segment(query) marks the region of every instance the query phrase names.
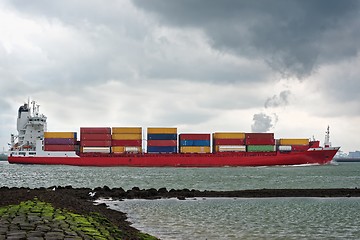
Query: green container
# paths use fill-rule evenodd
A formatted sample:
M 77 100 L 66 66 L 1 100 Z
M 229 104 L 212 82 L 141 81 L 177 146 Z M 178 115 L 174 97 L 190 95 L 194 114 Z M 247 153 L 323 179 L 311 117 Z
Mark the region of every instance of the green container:
M 275 150 L 275 146 L 273 145 L 247 145 L 247 152 L 274 152 Z

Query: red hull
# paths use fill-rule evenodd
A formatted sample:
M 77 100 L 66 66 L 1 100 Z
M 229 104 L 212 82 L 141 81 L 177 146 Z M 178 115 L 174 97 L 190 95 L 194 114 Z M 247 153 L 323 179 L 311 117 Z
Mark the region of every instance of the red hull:
M 149 167 L 217 167 L 230 166 L 234 167 L 239 166 L 263 166 L 286 165 L 313 164 L 325 164 L 331 161 L 336 153 L 338 149 L 331 149 L 327 150 L 317 150 L 301 152 L 289 152 L 285 153 L 277 152 L 251 152 L 203 154 L 149 154 L 107 155 L 103 154 L 93 155 L 83 155 L 80 157 L 22 157 L 8 156 L 9 163 L 24 164 L 66 165 L 107 167 L 114 166 Z

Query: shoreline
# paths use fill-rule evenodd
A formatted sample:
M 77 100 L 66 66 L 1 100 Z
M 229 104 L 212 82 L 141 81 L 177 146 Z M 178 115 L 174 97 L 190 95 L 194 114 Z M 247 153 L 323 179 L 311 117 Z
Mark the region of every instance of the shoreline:
M 360 189 L 356 188 L 311 189 L 261 189 L 249 190 L 227 191 L 204 191 L 184 189 L 179 190 L 162 188 L 158 189 L 151 188 L 149 189 L 140 189 L 136 187 L 126 191 L 121 188 L 98 187 L 93 189 L 89 188 L 73 188 L 70 186 L 60 187 L 53 186 L 48 188 L 38 188 L 32 189 L 28 188 L 6 187 L 0 187 L 0 207 L 20 204 L 21 202 L 30 201 L 37 199 L 43 202 L 50 203 L 54 208 L 68 211 L 87 216 L 92 213 L 99 214 L 110 221 L 113 224 L 124 234 L 124 239 L 146 239 L 144 234 L 132 227 L 130 222 L 128 222 L 126 213 L 109 209 L 105 203 L 95 204 L 96 199 L 109 198 L 114 200 L 135 199 L 163 199 L 176 198 L 180 200 L 184 200 L 190 198 L 268 198 L 291 197 L 318 197 L 322 198 L 343 197 L 360 197 Z

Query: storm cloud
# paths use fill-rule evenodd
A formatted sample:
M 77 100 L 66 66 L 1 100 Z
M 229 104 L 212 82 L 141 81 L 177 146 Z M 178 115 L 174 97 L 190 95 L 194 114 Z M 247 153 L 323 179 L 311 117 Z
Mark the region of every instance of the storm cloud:
M 7 145 L 10 133 L 14 133 L 17 108 L 29 97 L 37 101 L 48 118 L 48 129 L 58 131 L 75 131 L 82 126 L 178 126 L 180 131 L 195 132 L 232 131 L 272 131 L 284 137 L 308 137 L 314 135 L 323 137 L 324 126 L 330 125 L 335 139 L 348 151 L 360 144 L 358 138 L 360 115 L 359 73 L 360 25 L 359 2 L 352 0 L 343 1 L 325 0 L 225 1 L 205 0 L 162 1 L 158 0 L 117 0 L 111 1 L 91 0 L 85 1 L 5 0 L 0 2 L 0 77 L 1 111 L 0 147 Z
M 285 76 L 294 76 L 301 79 L 313 73 L 322 64 L 334 62 L 350 57 L 356 57 L 359 51 L 360 33 L 359 10 L 359 1 L 354 0 L 344 1 L 331 0 L 327 1 L 317 0 L 312 1 L 294 0 L 278 0 L 269 2 L 265 0 L 249 1 L 226 0 L 222 1 L 210 0 L 191 0 L 177 1 L 155 0 L 132 0 L 138 7 L 156 14 L 160 19 L 162 24 L 174 26 L 180 28 L 198 28 L 205 32 L 209 39 L 209 43 L 215 48 L 225 52 L 229 52 L 235 55 L 263 59 L 268 65 Z M 340 43 L 339 39 L 347 39 Z

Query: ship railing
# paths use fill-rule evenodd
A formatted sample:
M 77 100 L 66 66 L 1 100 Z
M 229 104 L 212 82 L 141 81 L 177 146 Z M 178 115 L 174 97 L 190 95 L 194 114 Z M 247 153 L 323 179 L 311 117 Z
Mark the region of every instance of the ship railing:
M 9 155 L 10 156 L 17 156 L 21 157 L 34 156 L 36 155 L 36 151 L 11 151 Z

